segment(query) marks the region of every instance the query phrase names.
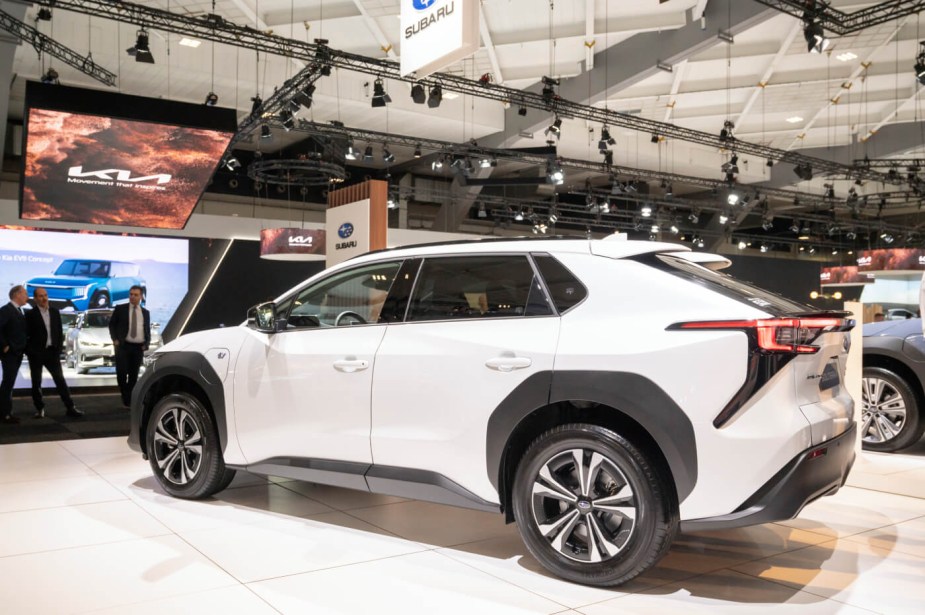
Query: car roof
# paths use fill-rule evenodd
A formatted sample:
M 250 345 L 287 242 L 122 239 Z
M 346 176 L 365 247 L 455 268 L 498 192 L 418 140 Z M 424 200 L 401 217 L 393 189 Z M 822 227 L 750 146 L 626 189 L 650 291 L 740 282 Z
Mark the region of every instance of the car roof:
M 571 237 L 538 237 L 477 239 L 412 245 L 371 252 L 351 259 L 348 263 L 355 264 L 366 261 L 376 261 L 391 257 L 464 254 L 471 253 L 539 252 L 552 253 L 587 253 L 613 258 L 626 258 L 643 254 L 665 252 L 690 252 L 689 247 L 673 243 L 629 240 L 613 235 L 603 239 L 587 239 Z

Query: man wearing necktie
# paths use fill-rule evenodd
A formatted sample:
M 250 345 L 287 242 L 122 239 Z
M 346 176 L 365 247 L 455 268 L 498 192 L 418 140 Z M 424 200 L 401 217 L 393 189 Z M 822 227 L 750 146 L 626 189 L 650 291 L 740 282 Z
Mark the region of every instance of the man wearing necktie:
M 124 406 L 129 407 L 131 403 L 131 397 L 143 359 L 144 353 L 150 345 L 150 312 L 140 305 L 142 298 L 142 287 L 132 285 L 129 295 L 129 303 L 115 306 L 109 324 L 110 335 L 113 341 L 118 383 Z
M 67 417 L 80 418 L 84 413 L 76 408 L 70 394 L 68 386 L 63 374 L 60 359 L 64 344 L 64 340 L 60 312 L 49 304 L 47 289 L 36 287 L 33 291 L 34 307 L 26 314 L 27 334 L 28 338 L 26 352 L 28 358 L 32 383 L 32 398 L 36 409 L 35 418 L 45 418 L 45 407 L 42 392 L 42 370 L 47 369 L 66 408 Z
M 12 416 L 12 392 L 22 361 L 27 341 L 27 333 L 25 317 L 21 307 L 26 304 L 28 297 L 26 289 L 21 285 L 17 285 L 9 290 L 10 302 L 0 308 L 0 363 L 2 363 L 2 381 L 0 381 L 0 423 L 18 423 L 20 418 Z

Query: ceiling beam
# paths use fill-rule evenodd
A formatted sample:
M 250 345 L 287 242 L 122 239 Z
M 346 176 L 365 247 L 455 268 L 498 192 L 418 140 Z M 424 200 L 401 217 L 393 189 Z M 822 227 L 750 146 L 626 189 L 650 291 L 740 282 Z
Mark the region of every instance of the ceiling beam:
M 670 121 L 677 101 L 676 97 L 681 87 L 688 64 L 688 60 L 684 60 L 673 67 L 674 78 L 669 95 L 669 100 L 666 106 L 666 110 L 664 119 L 665 123 Z
M 585 9 L 585 38 L 584 42 L 585 52 L 585 70 L 591 70 L 594 68 L 595 44 L 595 0 L 586 0 Z
M 873 59 L 883 48 L 889 44 L 911 18 L 907 16 L 890 32 L 889 36 L 878 45 L 852 72 L 848 79 L 844 81 L 837 93 L 823 105 L 803 127 L 799 129 L 791 144 L 787 148 L 788 152 L 802 143 L 802 136 L 833 106 L 838 104 L 842 95 L 852 87 L 855 80 L 863 74 L 873 63 Z M 829 52 L 829 61 L 831 61 L 831 52 Z
M 896 107 L 869 130 L 865 135 L 861 137 L 861 141 L 867 141 L 872 137 L 886 124 L 893 120 L 899 112 L 909 105 L 917 102 L 924 88 L 917 84 L 914 93 L 909 97 L 898 103 Z
M 486 19 L 484 10 L 480 10 L 479 15 L 481 39 L 489 58 L 492 68 L 494 82 L 500 84 L 504 84 L 504 77 L 500 65 L 492 38 L 489 26 Z
M 766 89 L 780 61 L 785 57 L 797 34 L 801 33 L 802 27 L 800 23 L 795 24 L 782 42 L 779 50 L 774 56 L 751 93 L 742 110 L 736 119 L 736 125 L 741 126 L 759 97 Z
M 363 17 L 367 26 L 379 45 L 381 50 L 391 59 L 394 60 L 398 58 L 397 54 L 395 53 L 392 45 L 376 20 L 371 17 L 365 7 L 362 0 L 353 0 L 357 9 Z

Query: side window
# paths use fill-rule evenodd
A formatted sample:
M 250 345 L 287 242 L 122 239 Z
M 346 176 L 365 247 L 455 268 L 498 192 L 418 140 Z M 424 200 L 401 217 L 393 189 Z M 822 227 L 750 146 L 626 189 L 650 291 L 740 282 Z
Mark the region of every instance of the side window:
M 419 321 L 470 319 L 474 318 L 521 317 L 531 315 L 549 315 L 551 311 L 536 281 L 532 267 L 525 256 L 470 256 L 427 258 L 422 264 L 411 302 L 408 321 Z
M 587 291 L 584 285 L 563 265 L 550 255 L 534 255 L 534 260 L 545 281 L 553 302 L 560 313 L 564 313 L 585 299 Z
M 287 319 L 287 329 L 340 326 L 377 323 L 380 312 L 401 265 L 399 261 L 371 265 L 345 271 L 323 280 L 303 290 L 292 300 Z M 282 303 L 289 305 L 288 300 Z

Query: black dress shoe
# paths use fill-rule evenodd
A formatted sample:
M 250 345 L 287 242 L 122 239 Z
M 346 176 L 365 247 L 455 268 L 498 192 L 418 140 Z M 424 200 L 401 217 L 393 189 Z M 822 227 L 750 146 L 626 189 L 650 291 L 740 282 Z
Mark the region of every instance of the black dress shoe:
M 20 419 L 17 417 L 10 415 L 6 415 L 8 416 L 5 416 L 1 419 L 2 423 L 11 424 L 16 424 L 20 423 Z
M 74 418 L 79 418 L 83 417 L 85 413 L 75 407 L 69 408 L 66 413 L 66 416 Z
M 33 417 L 34 418 L 38 419 L 45 418 L 45 413 L 44 408 L 40 408 L 42 409 L 37 409 Z

